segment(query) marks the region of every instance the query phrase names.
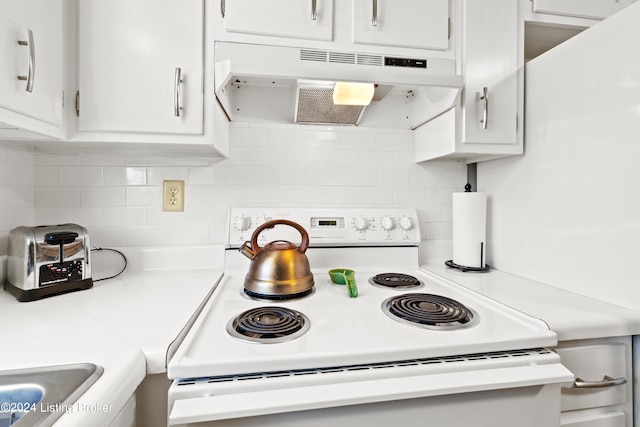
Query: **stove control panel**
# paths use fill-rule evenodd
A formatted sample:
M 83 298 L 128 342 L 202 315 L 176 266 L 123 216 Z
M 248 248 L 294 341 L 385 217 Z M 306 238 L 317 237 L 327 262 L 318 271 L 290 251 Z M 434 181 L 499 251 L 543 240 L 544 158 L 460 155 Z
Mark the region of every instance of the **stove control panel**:
M 334 209 L 320 208 L 232 208 L 229 213 L 227 247 L 237 247 L 250 240 L 255 229 L 265 222 L 276 219 L 286 219 L 300 224 L 309 234 L 310 246 L 417 246 L 421 241 L 419 222 L 416 210 L 411 208 L 338 208 Z M 266 229 L 261 232 L 258 239 L 260 245 L 276 240 L 286 240 L 296 243 L 300 241 L 300 233 L 291 227 L 278 225 L 271 229 Z

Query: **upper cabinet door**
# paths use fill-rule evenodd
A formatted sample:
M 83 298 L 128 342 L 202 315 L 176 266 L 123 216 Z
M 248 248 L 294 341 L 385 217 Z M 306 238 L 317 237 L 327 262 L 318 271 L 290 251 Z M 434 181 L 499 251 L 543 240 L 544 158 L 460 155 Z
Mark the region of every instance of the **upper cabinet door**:
M 248 33 L 253 34 L 328 41 L 332 40 L 333 10 L 333 0 L 218 0 L 220 4 L 220 13 L 223 17 L 225 30 L 229 32 Z
M 445 50 L 449 49 L 449 0 L 430 0 L 426 1 L 404 0 L 353 0 L 353 42 L 357 43 L 415 48 L 424 49 Z
M 464 19 L 462 65 L 465 82 L 463 105 L 464 109 L 464 133 L 462 142 L 488 144 L 517 144 L 518 76 L 517 2 L 513 0 L 464 0 L 463 5 Z
M 63 94 L 63 70 L 65 54 L 64 49 L 63 0 L 1 0 L 0 5 L 0 107 L 13 112 L 57 126 L 62 126 Z
M 79 131 L 133 132 L 175 134 L 202 134 L 203 127 L 203 0 L 111 0 L 107 1 L 79 0 Z

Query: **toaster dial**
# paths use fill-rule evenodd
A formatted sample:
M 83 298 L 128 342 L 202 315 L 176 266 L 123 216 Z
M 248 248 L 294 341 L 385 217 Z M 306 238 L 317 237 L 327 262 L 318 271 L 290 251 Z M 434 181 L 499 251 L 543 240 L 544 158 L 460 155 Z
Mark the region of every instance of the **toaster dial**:
M 39 286 L 41 287 L 53 285 L 60 283 L 82 280 L 83 272 L 83 260 L 79 259 L 71 261 L 67 261 L 60 263 L 47 264 L 40 266 L 39 275 Z

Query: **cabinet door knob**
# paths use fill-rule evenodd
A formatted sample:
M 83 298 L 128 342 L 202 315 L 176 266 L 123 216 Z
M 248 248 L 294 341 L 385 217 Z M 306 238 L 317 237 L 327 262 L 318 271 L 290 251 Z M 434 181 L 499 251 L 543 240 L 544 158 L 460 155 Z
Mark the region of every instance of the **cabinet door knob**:
M 317 19 L 317 0 L 312 0 L 311 3 L 311 20 L 316 21 Z
M 27 40 L 19 40 L 18 44 L 22 46 L 28 46 L 28 72 L 27 76 L 19 75 L 17 80 L 25 81 L 27 82 L 26 87 L 26 92 L 32 92 L 33 88 L 34 81 L 35 75 L 35 50 L 34 39 L 32 30 L 27 29 Z
M 181 74 L 181 68 L 177 66 L 175 70 L 174 91 L 174 113 L 175 117 L 180 117 L 182 109 L 181 103 L 182 93 L 182 86 L 183 80 Z
M 613 378 L 607 375 L 605 375 L 602 380 L 598 381 L 585 381 L 580 378 L 576 378 L 573 385 L 573 388 L 596 388 L 611 387 L 624 384 L 627 382 L 626 378 Z

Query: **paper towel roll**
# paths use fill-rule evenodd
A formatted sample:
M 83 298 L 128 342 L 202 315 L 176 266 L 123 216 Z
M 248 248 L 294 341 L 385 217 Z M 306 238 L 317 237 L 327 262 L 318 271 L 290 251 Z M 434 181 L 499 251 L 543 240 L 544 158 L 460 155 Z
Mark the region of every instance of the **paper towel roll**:
M 485 257 L 486 245 L 486 204 L 487 198 L 486 193 L 476 192 L 464 192 L 462 193 L 453 193 L 452 206 L 452 230 L 453 262 L 458 265 L 468 267 L 484 268 L 486 263 Z

